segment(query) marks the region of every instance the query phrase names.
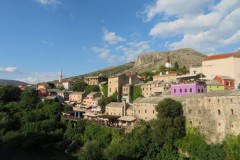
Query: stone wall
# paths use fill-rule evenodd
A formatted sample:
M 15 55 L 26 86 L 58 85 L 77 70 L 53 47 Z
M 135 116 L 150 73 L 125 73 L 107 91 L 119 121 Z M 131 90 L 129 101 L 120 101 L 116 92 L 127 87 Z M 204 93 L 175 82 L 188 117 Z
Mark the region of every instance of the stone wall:
M 215 143 L 223 141 L 227 135 L 236 135 L 240 134 L 240 93 L 235 95 L 213 96 L 209 96 L 207 95 L 203 97 L 197 97 L 187 98 L 185 102 L 183 102 L 184 108 L 184 113 L 186 117 L 187 123 L 195 127 L 199 128 L 201 133 L 205 135 L 207 141 Z

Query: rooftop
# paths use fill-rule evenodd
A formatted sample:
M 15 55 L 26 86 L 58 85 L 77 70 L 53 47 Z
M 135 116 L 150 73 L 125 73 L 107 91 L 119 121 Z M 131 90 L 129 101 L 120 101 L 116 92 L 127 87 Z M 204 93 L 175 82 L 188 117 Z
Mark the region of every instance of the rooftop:
M 107 103 L 106 107 L 111 107 L 122 108 L 123 107 L 123 103 L 121 102 L 112 102 L 108 104 Z
M 230 80 L 235 79 L 228 76 L 225 76 L 217 75 L 217 77 L 221 77 L 219 78 L 226 80 Z
M 202 61 L 205 61 L 214 60 L 227 58 L 232 57 L 240 57 L 240 53 L 229 53 L 225 54 L 221 54 L 209 56 Z
M 222 85 L 223 85 L 223 84 L 215 80 L 210 80 L 205 82 L 207 83 L 205 84 L 210 85 L 220 85 L 218 86 Z

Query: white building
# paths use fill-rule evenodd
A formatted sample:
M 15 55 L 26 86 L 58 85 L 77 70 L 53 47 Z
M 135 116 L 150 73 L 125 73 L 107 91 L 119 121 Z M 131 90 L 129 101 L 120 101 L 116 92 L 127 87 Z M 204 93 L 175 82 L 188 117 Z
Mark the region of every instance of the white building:
M 205 75 L 207 79 L 213 79 L 216 75 L 220 75 L 232 77 L 234 80 L 235 78 L 235 83 L 238 84 L 240 83 L 240 53 L 229 53 L 227 54 L 222 54 L 210 56 L 203 60 L 202 65 L 202 71 L 204 75 Z
M 73 84 L 74 82 L 69 80 L 67 81 L 62 82 L 62 84 L 64 88 L 64 89 L 68 90 L 72 90 Z

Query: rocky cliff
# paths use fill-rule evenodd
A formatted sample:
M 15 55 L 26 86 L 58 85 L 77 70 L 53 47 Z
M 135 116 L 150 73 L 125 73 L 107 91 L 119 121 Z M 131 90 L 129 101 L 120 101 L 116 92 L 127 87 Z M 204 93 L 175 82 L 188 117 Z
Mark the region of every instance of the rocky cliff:
M 183 48 L 185 49 L 180 49 L 176 50 L 159 52 L 149 53 L 140 54 L 137 59 L 133 68 L 129 70 L 133 70 L 137 72 L 139 71 L 146 70 L 155 70 L 159 68 L 161 64 L 162 65 L 165 65 L 168 55 L 173 67 L 175 62 L 178 62 L 179 66 L 182 67 L 184 66 L 189 69 L 190 65 L 195 66 L 201 66 L 203 58 L 207 57 L 207 56 L 195 50 L 187 48 Z

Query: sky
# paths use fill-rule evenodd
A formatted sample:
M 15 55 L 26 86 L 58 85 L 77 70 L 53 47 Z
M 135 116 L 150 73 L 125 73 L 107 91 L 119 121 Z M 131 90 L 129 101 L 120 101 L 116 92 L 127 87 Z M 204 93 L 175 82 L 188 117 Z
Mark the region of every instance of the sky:
M 204 54 L 209 55 L 233 52 L 240 50 L 240 0 L 128 0 L 39 0 L 0 0 L 0 79 L 8 79 L 19 80 L 33 84 L 39 82 L 56 80 L 61 69 L 65 78 L 90 72 L 107 67 L 119 65 L 135 60 L 140 53 L 172 50 L 182 48 L 192 48 Z

